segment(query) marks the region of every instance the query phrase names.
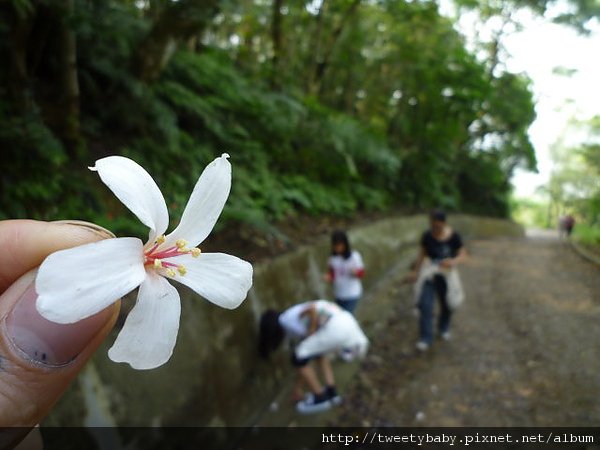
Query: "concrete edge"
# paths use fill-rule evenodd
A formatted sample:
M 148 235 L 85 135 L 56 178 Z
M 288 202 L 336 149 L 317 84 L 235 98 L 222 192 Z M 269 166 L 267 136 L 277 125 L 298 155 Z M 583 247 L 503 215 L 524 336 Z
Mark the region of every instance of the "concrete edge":
M 583 246 L 572 240 L 569 240 L 572 249 L 582 257 L 587 260 L 597 265 L 598 266 L 600 266 L 600 258 L 584 248 Z

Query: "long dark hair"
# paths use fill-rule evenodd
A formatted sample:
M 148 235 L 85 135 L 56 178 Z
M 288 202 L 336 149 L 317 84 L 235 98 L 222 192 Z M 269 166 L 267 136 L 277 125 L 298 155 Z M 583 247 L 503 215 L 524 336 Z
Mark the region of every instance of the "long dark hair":
M 352 252 L 347 235 L 344 231 L 339 230 L 335 230 L 331 236 L 331 243 L 332 249 L 331 254 L 335 256 L 336 254 L 334 248 L 336 244 L 341 243 L 345 244 L 345 250 L 343 254 L 344 259 L 350 258 Z
M 280 312 L 273 310 L 267 310 L 261 317 L 259 327 L 259 339 L 258 348 L 259 354 L 263 359 L 267 359 L 271 353 L 277 349 L 283 340 L 285 333 L 283 328 L 279 323 Z

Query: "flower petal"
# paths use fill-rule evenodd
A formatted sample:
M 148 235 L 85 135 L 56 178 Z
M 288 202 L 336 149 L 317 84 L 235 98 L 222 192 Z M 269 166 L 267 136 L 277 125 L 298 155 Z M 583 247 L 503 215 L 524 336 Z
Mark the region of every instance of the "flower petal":
M 139 285 L 145 278 L 142 242 L 136 238 L 114 238 L 87 244 L 53 253 L 47 257 L 40 267 L 36 279 L 36 289 L 38 296 L 36 306 L 41 315 L 49 320 L 60 323 L 73 323 L 97 313 Z
M 150 271 L 140 287 L 136 304 L 127 317 L 125 323 L 114 344 L 108 352 L 110 359 L 116 362 L 127 362 L 135 369 L 150 369 L 155 368 L 167 362 L 172 355 L 178 333 L 181 307 L 179 293 L 166 279 Z
M 145 169 L 130 159 L 119 156 L 111 156 L 96 161 L 96 166 L 90 170 L 97 170 L 101 179 L 125 206 L 137 216 L 139 220 L 150 228 L 149 241 L 154 241 L 157 236 L 165 233 L 169 220 L 167 207 L 163 195 L 155 182 Z
M 193 248 L 205 239 L 212 230 L 222 211 L 229 194 L 231 186 L 231 165 L 227 159 L 230 155 L 224 154 L 217 158 L 206 167 L 195 186 L 184 211 L 179 225 L 167 238 L 167 245 L 173 245 L 177 239 L 185 239 Z
M 231 309 L 237 308 L 245 298 L 252 285 L 252 279 L 253 269 L 250 263 L 234 256 L 221 253 L 202 253 L 197 259 L 187 255 L 177 258 L 177 262 L 185 265 L 187 272 L 184 276 L 177 276 L 174 280 L 186 285 L 211 302 L 224 308 Z

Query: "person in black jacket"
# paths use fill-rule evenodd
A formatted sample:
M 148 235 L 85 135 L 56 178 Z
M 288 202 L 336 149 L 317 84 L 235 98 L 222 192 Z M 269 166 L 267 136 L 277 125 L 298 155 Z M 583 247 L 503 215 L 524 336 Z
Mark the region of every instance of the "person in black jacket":
M 413 282 L 417 281 L 419 273 L 426 259 L 442 271 L 451 269 L 465 260 L 465 252 L 461 236 L 446 223 L 446 213 L 440 210 L 433 210 L 430 214 L 430 228 L 423 233 L 420 242 L 420 253 L 409 277 Z M 415 347 L 421 351 L 426 351 L 431 345 L 434 339 L 433 324 L 433 313 L 436 293 L 440 304 L 440 312 L 438 324 L 438 330 L 442 339 L 450 340 L 450 327 L 452 311 L 448 304 L 447 298 L 448 286 L 444 275 L 438 273 L 429 279 L 425 280 L 421 290 L 417 305 L 420 312 L 420 338 Z

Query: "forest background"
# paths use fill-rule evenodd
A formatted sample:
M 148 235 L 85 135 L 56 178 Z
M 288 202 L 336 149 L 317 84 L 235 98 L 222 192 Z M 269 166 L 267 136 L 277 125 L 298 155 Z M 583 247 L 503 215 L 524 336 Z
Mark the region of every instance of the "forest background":
M 554 216 L 569 208 L 588 226 L 593 239 L 600 223 L 600 153 L 597 141 L 600 119 L 584 124 L 593 136 L 582 145 L 564 150 L 564 172 L 548 184 L 545 206 L 511 203 L 511 177 L 517 167 L 535 171 L 536 157 L 526 131 L 536 116 L 528 76 L 506 70 L 502 37 L 508 25 L 517 26 L 515 13 L 524 7 L 542 15 L 556 2 L 541 0 L 456 0 L 456 13 L 476 10 L 482 22 L 492 21 L 501 24 L 491 38 L 469 51 L 452 18 L 441 16 L 437 1 L 365 0 L 8 0 L 0 3 L 0 114 L 0 146 L 3 158 L 0 174 L 0 218 L 79 219 L 97 222 L 119 234 L 143 236 L 146 232 L 87 168 L 103 156 L 118 154 L 132 158 L 148 170 L 165 194 L 175 224 L 204 165 L 223 152 L 230 154 L 234 172 L 233 189 L 218 228 L 242 239 L 257 239 L 265 245 L 290 239 L 284 225 L 310 218 L 341 218 L 349 221 L 380 214 L 421 211 L 431 207 L 504 218 L 513 213 L 550 226 Z M 564 13 L 552 18 L 585 33 L 587 24 L 600 16 L 598 0 L 570 0 Z M 585 168 L 585 187 L 577 172 Z

